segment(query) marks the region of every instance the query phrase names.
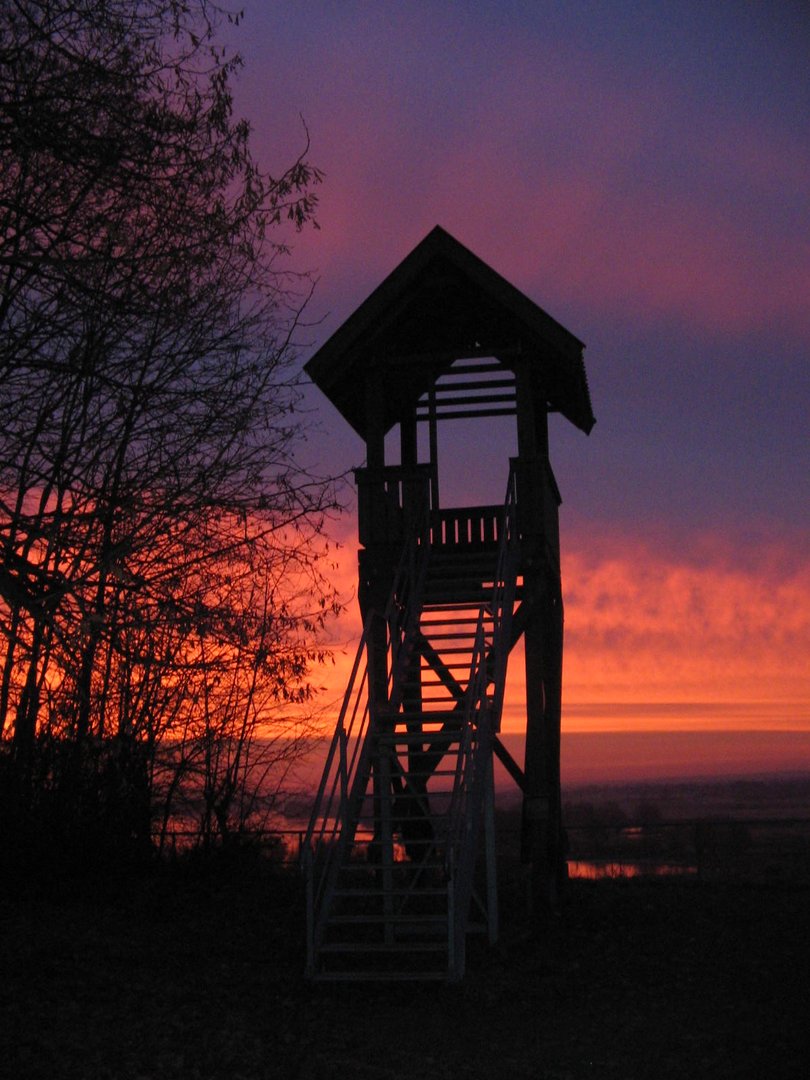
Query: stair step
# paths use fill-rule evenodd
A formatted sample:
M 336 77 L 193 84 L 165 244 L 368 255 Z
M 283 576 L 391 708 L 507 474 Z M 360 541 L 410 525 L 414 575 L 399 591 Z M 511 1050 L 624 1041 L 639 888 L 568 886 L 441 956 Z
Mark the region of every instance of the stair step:
M 439 570 L 444 567 L 457 568 L 471 566 L 480 566 L 488 569 L 491 574 L 497 565 L 497 553 L 495 549 L 484 550 L 480 549 L 468 549 L 456 548 L 452 550 L 434 547 L 428 567 L 428 576 L 432 570 Z
M 435 574 L 428 574 L 424 586 L 425 590 L 440 582 L 463 581 L 487 582 L 491 594 L 495 577 L 493 567 L 481 564 L 477 565 L 471 563 L 463 566 L 457 565 L 448 565 L 444 567 L 437 567 Z
M 475 648 L 476 642 L 476 635 L 472 634 L 462 637 L 456 634 L 451 635 L 447 634 L 442 641 L 430 641 L 433 654 L 422 654 L 422 663 L 419 669 L 424 672 L 431 671 L 435 672 L 443 660 L 446 655 L 451 657 L 465 655 L 469 658 Z M 489 642 L 489 635 L 484 635 L 484 641 Z
M 477 573 L 492 578 L 497 570 L 497 559 L 482 557 L 479 553 L 477 557 L 465 557 L 443 558 L 439 556 L 432 560 L 426 575 L 428 579 L 439 574 L 473 574 Z
M 463 713 L 458 703 L 463 697 L 458 698 L 446 695 L 440 697 L 432 692 L 430 699 L 424 698 L 418 706 L 415 702 L 407 708 L 403 707 L 403 711 L 392 716 L 395 728 L 404 729 L 423 720 L 431 724 L 444 723 L 445 717 L 455 714 L 455 719 L 463 719 Z M 430 709 L 426 708 L 428 704 L 435 707 Z M 385 734 L 391 731 L 390 726 Z M 445 706 L 439 709 L 435 706 Z
M 497 559 L 492 552 L 488 553 L 480 552 L 463 552 L 459 550 L 445 553 L 434 549 L 428 568 L 428 578 L 434 573 L 447 569 L 454 570 L 475 569 L 479 568 L 484 572 L 492 575 L 497 568 Z
M 442 585 L 452 586 L 458 589 L 470 587 L 485 588 L 491 596 L 494 588 L 494 576 L 491 567 L 478 569 L 474 567 L 463 568 L 455 567 L 448 567 L 446 571 L 432 576 L 428 576 L 424 586 L 424 595 L 428 595 L 432 589 Z
M 491 598 L 494 585 L 483 576 L 470 575 L 468 576 L 443 576 L 434 581 L 429 581 L 425 584 L 424 593 L 424 599 L 428 600 L 437 594 L 448 594 L 459 600 L 463 600 L 472 595 L 485 594 Z
M 445 684 L 439 683 L 428 688 L 431 692 L 422 696 L 422 703 L 435 702 L 446 703 L 448 696 L 454 697 L 450 689 L 445 687 L 446 693 L 441 696 L 437 696 L 435 691 Z M 459 695 L 464 692 L 465 688 L 459 681 L 458 688 Z M 469 665 L 463 665 L 465 676 Z M 460 665 L 455 665 L 457 669 Z
M 472 632 L 481 619 L 485 624 L 491 624 L 492 618 L 484 609 L 487 605 L 466 603 L 458 604 L 453 603 L 446 605 L 425 606 L 420 617 L 419 626 L 423 631 L 427 628 L 456 628 L 456 632 L 463 633 L 468 633 Z
M 447 942 L 434 940 L 429 941 L 411 942 L 402 941 L 390 943 L 378 942 L 331 942 L 322 944 L 319 951 L 323 953 L 338 954 L 353 954 L 364 953 L 380 955 L 410 955 L 416 952 L 447 952 Z
M 323 982 L 438 982 L 447 982 L 447 971 L 441 971 L 394 971 L 341 971 L 319 972 L 312 976 L 314 981 Z
M 440 611 L 451 611 L 470 610 L 475 613 L 465 620 L 470 629 L 464 633 L 474 633 L 478 627 L 480 609 L 486 602 L 486 598 L 477 593 L 469 597 L 468 602 L 461 602 L 464 598 L 457 595 L 449 595 L 444 589 L 440 594 L 438 590 L 430 596 L 426 597 L 424 609 L 427 614 L 434 614 Z M 423 630 L 423 636 L 430 638 L 430 633 Z M 484 629 L 489 630 L 489 623 L 484 623 Z
M 420 625 L 422 630 L 435 626 L 470 626 L 470 630 L 465 630 L 461 631 L 457 630 L 453 631 L 454 636 L 474 635 L 478 620 L 478 610 L 475 615 L 471 615 L 469 619 L 450 618 L 442 619 L 422 619 Z M 484 616 L 484 623 L 491 622 L 491 616 Z M 435 615 L 436 611 L 432 611 L 430 615 Z M 433 635 L 432 629 L 430 634 Z
M 446 705 L 457 699 L 450 696 L 449 694 L 441 696 L 433 695 L 426 696 L 422 698 L 422 705 Z M 420 714 L 424 716 L 424 712 L 430 710 L 425 710 Z
M 493 582 L 496 569 L 492 562 L 478 561 L 470 561 L 462 563 L 449 561 L 443 564 L 435 565 L 433 573 L 428 573 L 426 584 L 428 585 L 436 580 L 461 579 L 467 579 L 471 578 Z
M 413 877 L 416 873 L 423 874 L 431 873 L 440 874 L 444 873 L 444 863 L 436 860 L 430 862 L 412 863 L 408 861 L 401 863 L 393 863 L 390 868 L 392 873 L 397 877 Z M 378 863 L 356 862 L 340 863 L 340 873 L 367 875 L 383 868 Z M 375 893 L 379 893 L 379 889 L 375 888 Z
M 439 610 L 450 612 L 468 611 L 477 618 L 481 607 L 488 605 L 492 597 L 492 590 L 474 582 L 466 584 L 460 583 L 445 582 L 426 587 L 423 598 L 423 611 L 429 612 Z
M 399 745 L 411 745 L 429 742 L 434 744 L 438 741 L 449 744 L 459 741 L 461 733 L 457 731 L 417 732 L 397 731 L 379 736 L 379 744 L 384 746 Z
M 384 912 L 376 914 L 363 913 L 359 914 L 330 914 L 326 920 L 326 925 L 331 926 L 366 925 L 392 925 L 395 929 L 407 926 L 418 926 L 423 929 L 430 927 L 443 927 L 446 931 L 447 919 L 446 912 L 439 914 L 397 914 Z
M 443 636 L 465 639 L 472 639 L 476 634 L 481 623 L 479 606 L 469 616 L 458 620 L 454 619 L 441 618 L 428 622 L 422 622 L 421 627 L 422 637 L 430 641 L 443 639 Z M 484 619 L 482 624 L 485 633 L 491 633 L 493 626 L 492 620 Z M 435 615 L 439 611 L 432 611 L 428 614 Z
M 478 569 L 471 567 L 466 569 L 448 568 L 446 572 L 437 574 L 426 579 L 423 589 L 423 598 L 432 590 L 444 583 L 473 583 L 480 587 L 483 583 L 487 583 L 486 588 L 491 599 L 493 592 L 493 575 L 491 569 Z M 460 594 L 456 599 L 465 599 Z
M 414 682 L 406 684 L 402 689 L 402 695 L 406 700 L 409 694 L 414 695 L 414 702 L 411 709 L 416 707 L 415 694 L 421 694 L 420 700 L 424 702 L 430 693 L 433 697 L 439 689 L 445 689 L 445 698 L 449 693 L 452 697 L 454 692 L 460 695 L 465 691 L 465 686 L 461 679 L 467 680 L 469 669 L 469 664 L 464 665 L 447 665 L 450 669 L 454 668 L 460 671 L 460 676 L 456 678 L 451 669 L 448 683 L 452 678 L 455 682 L 456 686 L 452 688 L 443 681 L 431 681 L 421 684 Z M 404 699 L 401 706 L 405 707 Z
M 455 769 L 437 769 L 430 771 L 419 771 L 409 770 L 407 774 L 410 779 L 426 779 L 437 778 L 443 776 L 455 776 Z
M 462 719 L 462 714 L 455 707 L 450 709 L 425 711 L 419 710 L 409 713 L 405 710 L 394 715 L 395 723 L 403 723 L 405 719 L 413 717 L 422 717 L 427 721 L 436 723 L 445 718 L 458 720 Z
M 373 898 L 384 896 L 395 898 L 447 897 L 447 887 L 434 886 L 421 888 L 392 888 L 388 889 L 372 887 L 366 888 L 335 888 L 333 895 L 350 899 Z
M 434 724 L 445 723 L 451 720 L 458 721 L 458 731 L 463 725 L 463 713 L 457 706 L 451 709 L 437 710 L 420 710 L 408 712 L 404 710 L 396 716 L 395 725 L 400 726 L 410 720 L 421 720 L 426 723 Z
M 470 635 L 470 639 L 473 644 L 469 645 L 443 645 L 440 649 L 436 649 L 440 660 L 446 656 L 457 657 L 463 652 L 467 653 L 469 658 L 474 646 L 474 635 Z M 456 643 L 458 638 L 455 634 L 452 638 L 448 636 L 448 640 L 455 640 Z M 431 664 L 428 662 L 427 671 L 431 671 Z M 460 663 L 454 666 L 459 667 Z

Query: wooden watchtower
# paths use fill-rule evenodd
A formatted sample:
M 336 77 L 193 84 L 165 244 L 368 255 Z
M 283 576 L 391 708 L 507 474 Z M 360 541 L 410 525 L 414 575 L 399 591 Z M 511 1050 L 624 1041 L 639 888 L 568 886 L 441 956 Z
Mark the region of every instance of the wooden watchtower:
M 560 732 L 563 629 L 558 520 L 559 495 L 549 461 L 547 413 L 557 411 L 587 434 L 594 424 L 580 341 L 443 230 L 436 226 L 307 363 L 306 372 L 366 443 L 366 466 L 355 473 L 358 491 L 360 600 L 365 630 L 325 769 L 308 836 L 309 975 L 318 978 L 461 978 L 467 934 L 479 927 L 497 937 L 492 756 L 497 756 L 523 792 L 523 859 L 530 864 L 535 904 L 553 904 L 565 873 L 560 802 Z M 517 455 L 503 463 L 504 501 L 443 507 L 439 485 L 441 430 L 459 419 L 515 417 Z M 524 762 L 514 761 L 498 737 L 509 654 L 522 637 L 526 671 L 526 740 Z M 467 460 L 467 487 L 475 492 L 478 456 L 493 452 L 481 444 Z M 396 427 L 400 432 L 393 463 L 385 458 Z

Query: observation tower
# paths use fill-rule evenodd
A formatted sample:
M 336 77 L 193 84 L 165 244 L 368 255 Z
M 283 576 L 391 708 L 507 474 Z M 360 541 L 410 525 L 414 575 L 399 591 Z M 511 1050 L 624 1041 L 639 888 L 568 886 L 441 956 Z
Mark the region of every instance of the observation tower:
M 364 630 L 324 770 L 306 840 L 309 977 L 324 980 L 401 979 L 458 981 L 464 974 L 467 936 L 479 930 L 493 943 L 498 933 L 493 761 L 496 756 L 522 792 L 522 857 L 529 865 L 534 906 L 554 905 L 566 873 L 560 798 L 560 734 L 563 625 L 558 518 L 560 497 L 549 460 L 548 413 L 557 411 L 587 435 L 594 423 L 580 341 L 440 227 L 435 227 L 306 363 L 306 372 L 366 444 L 366 467 L 356 470 L 359 523 L 359 596 Z M 462 506 L 444 506 L 441 488 L 451 486 L 439 454 L 452 444 L 447 427 L 466 419 L 511 426 L 517 454 L 503 461 L 503 499 Z M 509 655 L 522 639 L 525 658 L 525 756 L 516 762 L 499 737 Z M 494 451 L 485 437 L 461 461 L 465 491 L 474 491 Z

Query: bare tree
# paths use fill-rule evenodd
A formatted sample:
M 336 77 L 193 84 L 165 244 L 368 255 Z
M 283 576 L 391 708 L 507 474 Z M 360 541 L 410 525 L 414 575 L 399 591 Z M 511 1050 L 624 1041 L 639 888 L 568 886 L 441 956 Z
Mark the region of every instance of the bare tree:
M 19 823 L 44 807 L 64 825 L 83 830 L 153 776 L 158 747 L 192 745 L 190 733 L 202 715 L 209 742 L 241 741 L 240 757 L 205 773 L 213 811 L 226 821 L 251 740 L 282 701 L 305 695 L 313 629 L 336 600 L 318 571 L 318 543 L 324 515 L 336 502 L 331 485 L 297 468 L 294 454 L 301 429 L 292 341 L 311 283 L 286 269 L 285 222 L 297 229 L 313 218 L 318 174 L 303 154 L 276 178 L 261 171 L 250 153 L 248 125 L 232 117 L 231 80 L 240 62 L 217 45 L 217 26 L 227 15 L 205 0 L 11 0 L 0 10 L 0 479 L 0 710 L 8 797 L 3 811 Z

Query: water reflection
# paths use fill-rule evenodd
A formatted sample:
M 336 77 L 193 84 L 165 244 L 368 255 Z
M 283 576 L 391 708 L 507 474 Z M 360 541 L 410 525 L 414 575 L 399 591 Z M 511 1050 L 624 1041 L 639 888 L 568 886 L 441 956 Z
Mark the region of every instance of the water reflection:
M 696 865 L 647 861 L 642 862 L 638 861 L 631 862 L 612 860 L 568 860 L 568 877 L 591 880 L 680 875 L 697 875 Z

